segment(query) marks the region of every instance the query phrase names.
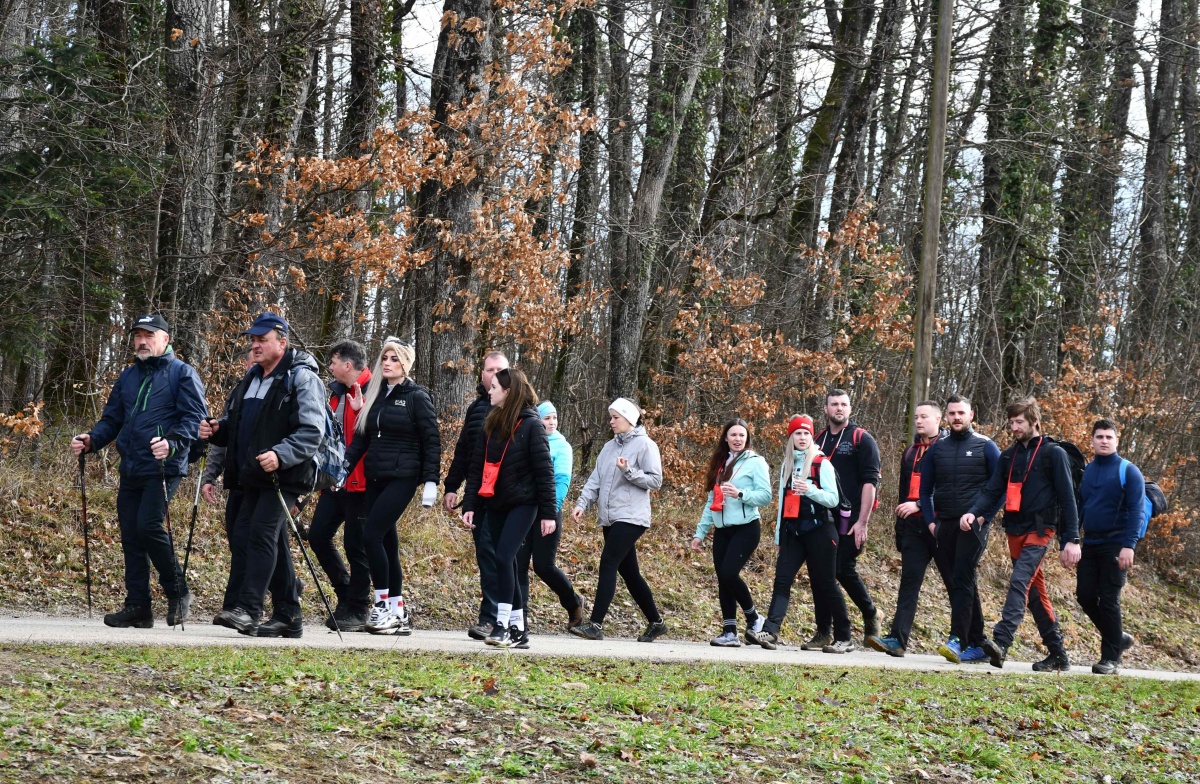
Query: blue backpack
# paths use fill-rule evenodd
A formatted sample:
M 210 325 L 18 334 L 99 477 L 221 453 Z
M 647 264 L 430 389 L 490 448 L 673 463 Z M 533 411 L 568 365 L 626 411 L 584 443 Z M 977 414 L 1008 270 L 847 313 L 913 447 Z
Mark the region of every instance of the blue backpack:
M 322 491 L 341 486 L 348 474 L 345 464 L 346 445 L 342 428 L 334 416 L 328 404 L 322 406 L 324 415 L 323 437 L 320 445 L 312 460 L 315 469 L 313 491 Z M 294 377 L 299 368 L 292 367 L 286 375 L 286 389 L 291 390 L 295 387 Z
M 1153 481 L 1145 479 L 1144 484 L 1145 488 L 1142 499 L 1144 510 L 1142 522 L 1137 535 L 1139 541 L 1145 537 L 1150 519 L 1164 513 L 1168 510 L 1168 502 L 1161 488 Z M 1119 468 L 1120 487 L 1125 488 L 1128 467 L 1132 464 L 1127 459 L 1122 459 Z

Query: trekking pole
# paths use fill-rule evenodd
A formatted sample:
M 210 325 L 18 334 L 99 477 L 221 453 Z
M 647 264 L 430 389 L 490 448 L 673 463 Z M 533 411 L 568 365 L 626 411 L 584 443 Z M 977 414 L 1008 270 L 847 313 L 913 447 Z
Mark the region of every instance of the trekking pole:
M 173 563 L 172 566 L 175 572 L 175 586 L 177 607 L 176 614 L 182 616 L 183 596 L 181 588 L 180 571 L 178 567 L 173 537 L 173 532 L 170 514 L 170 499 L 165 474 L 165 458 L 158 461 L 159 465 L 160 478 L 164 501 L 164 514 Z M 185 630 L 183 621 L 181 617 L 179 624 L 181 632 Z
M 199 464 L 194 500 L 185 552 L 183 568 L 183 579 L 186 585 L 186 580 L 195 526 L 197 520 L 200 497 L 207 457 L 207 445 L 206 443 Z
M 327 612 L 327 617 L 333 617 L 333 611 L 322 588 L 314 566 L 305 547 L 295 520 L 292 515 L 288 505 L 282 494 L 278 479 L 277 472 L 272 472 L 271 476 L 274 487 L 292 532 L 296 537 L 301 553 L 313 579 L 315 585 Z M 340 628 L 334 628 L 340 641 L 344 643 L 344 639 L 341 634 Z
M 87 600 L 89 617 L 92 617 L 92 610 L 93 606 L 92 597 L 90 559 L 90 551 L 85 478 L 85 453 L 81 452 L 78 456 L 78 461 L 80 474 L 81 514 L 85 547 L 85 567 Z

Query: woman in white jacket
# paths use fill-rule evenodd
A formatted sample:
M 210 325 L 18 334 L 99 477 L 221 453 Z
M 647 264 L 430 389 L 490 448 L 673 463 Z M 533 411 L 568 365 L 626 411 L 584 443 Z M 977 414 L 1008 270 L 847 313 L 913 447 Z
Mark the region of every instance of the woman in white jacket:
M 659 449 L 640 424 L 641 413 L 636 404 L 625 398 L 618 398 L 609 407 L 610 423 L 615 437 L 604 446 L 577 502 L 572 516 L 577 523 L 590 506 L 597 505 L 598 520 L 604 534 L 604 547 L 601 555 L 597 587 L 589 622 L 569 628 L 571 633 L 587 639 L 603 640 L 603 622 L 615 593 L 618 572 L 648 622 L 645 632 L 637 638 L 639 642 L 651 642 L 666 633 L 667 627 L 657 607 L 651 590 L 639 570 L 635 543 L 649 528 L 651 521 L 650 492 L 662 486 L 662 470 Z

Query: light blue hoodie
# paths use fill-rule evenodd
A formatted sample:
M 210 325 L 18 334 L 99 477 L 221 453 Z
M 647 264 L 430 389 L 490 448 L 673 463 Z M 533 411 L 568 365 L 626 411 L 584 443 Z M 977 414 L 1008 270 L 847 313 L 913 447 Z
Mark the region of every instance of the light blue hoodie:
M 703 540 L 712 528 L 721 528 L 746 524 L 760 517 L 758 508 L 770 503 L 772 495 L 768 464 L 765 458 L 751 450 L 746 450 L 734 462 L 730 482 L 742 492 L 742 498 L 725 495 L 722 512 L 712 512 L 713 492 L 710 487 L 705 503 L 704 510 L 695 532 L 695 538 Z
M 836 508 L 839 502 L 836 471 L 828 458 L 820 462 L 819 477 L 821 488 L 810 482 L 810 486 L 804 496 L 817 504 L 831 509 Z M 777 497 L 777 522 L 775 534 L 775 544 L 779 545 L 782 525 L 783 495 L 790 477 L 795 470 L 803 469 L 806 453 L 793 449 L 794 467 L 790 471 L 786 465 L 781 465 L 779 487 Z
M 556 511 L 561 511 L 569 487 L 573 472 L 573 449 L 570 443 L 558 430 L 548 434 L 549 447 L 553 465 L 556 491 Z M 539 416 L 544 417 L 551 413 L 557 413 L 556 409 L 550 401 L 543 401 L 538 407 Z

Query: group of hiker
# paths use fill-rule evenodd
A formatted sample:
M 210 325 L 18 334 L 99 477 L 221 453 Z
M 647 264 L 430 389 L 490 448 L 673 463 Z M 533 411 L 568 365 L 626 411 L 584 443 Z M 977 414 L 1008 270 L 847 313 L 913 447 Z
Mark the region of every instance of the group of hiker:
M 845 596 L 863 616 L 863 645 L 893 656 L 905 656 L 927 567 L 933 562 L 947 592 L 951 629 L 937 650 L 949 661 L 1003 663 L 1028 608 L 1049 654 L 1032 666 L 1037 671 L 1066 671 L 1071 666 L 1043 576 L 1042 561 L 1056 540 L 1063 566 L 1078 569 L 1077 599 L 1102 636 L 1101 652 L 1092 672 L 1114 674 L 1134 639 L 1122 629 L 1120 594 L 1153 506 L 1146 496 L 1158 489 L 1117 453 L 1118 425 L 1104 418 L 1093 425 L 1093 461 L 1085 467 L 1074 445 L 1041 435 L 1041 409 L 1032 397 L 1013 402 L 1006 411 L 1014 443 L 1003 451 L 974 429 L 971 402 L 963 396 L 919 403 L 914 412 L 914 442 L 901 454 L 894 541 L 902 562 L 899 591 L 889 630 L 856 566 L 879 502 L 880 454 L 873 436 L 852 420 L 849 392 L 833 388 L 826 394 L 822 429 L 806 414 L 789 418 L 776 484 L 767 459 L 753 450 L 750 426 L 736 417 L 725 423 L 705 471 L 706 501 L 690 547 L 700 553 L 709 534 L 723 626 L 714 646 L 750 644 L 776 649 L 798 571 L 807 566 L 816 629 L 801 648 L 836 654 L 857 650 Z M 425 508 L 436 504 L 443 449 L 433 399 L 411 376 L 416 352 L 410 343 L 387 336 L 371 368 L 364 345 L 347 339 L 330 346 L 328 391 L 313 356 L 290 345 L 290 327 L 283 317 L 266 311 L 246 329 L 245 371 L 218 417 L 210 417 L 197 371 L 173 355 L 166 319 L 153 314 L 137 318 L 131 331 L 135 358 L 115 382 L 99 423 L 71 441 L 79 459 L 115 441 L 122 458 L 117 504 L 125 569 L 126 604 L 103 619 L 109 627 L 153 627 L 149 564 L 153 564 L 168 602 L 167 624 L 188 619 L 192 597 L 171 536 L 168 506 L 200 445 L 208 447 L 198 492 L 218 505 L 223 486 L 230 569 L 221 609 L 213 622 L 253 637 L 302 637 L 301 591 L 288 538 L 303 499 L 319 488 L 307 540 L 337 598 L 325 622 L 331 630 L 406 635 L 414 628 L 404 600 L 397 522 L 418 493 Z M 613 438 L 604 445 L 569 517 L 577 524 L 594 505 L 604 539 L 590 615 L 585 619 L 583 598 L 555 562 L 573 470 L 573 449 L 558 430 L 558 412 L 498 350 L 484 356 L 476 398 L 468 406 L 443 486 L 442 506 L 472 532 L 482 598 L 468 635 L 491 646 L 529 648 L 529 568 L 556 594 L 575 636 L 599 641 L 620 575 L 648 625 L 637 640 L 651 643 L 669 630 L 638 563 L 637 543 L 651 526 L 651 494 L 663 483 L 662 460 L 635 401 L 618 397 L 607 409 Z M 1013 565 L 1001 618 L 987 637 L 975 574 L 999 510 Z M 761 541 L 763 509 L 775 502 L 773 593 L 764 616 L 741 574 Z M 745 616 L 744 636 L 737 633 L 737 609 Z M 344 559 L 334 542 L 342 528 Z

